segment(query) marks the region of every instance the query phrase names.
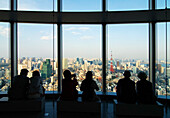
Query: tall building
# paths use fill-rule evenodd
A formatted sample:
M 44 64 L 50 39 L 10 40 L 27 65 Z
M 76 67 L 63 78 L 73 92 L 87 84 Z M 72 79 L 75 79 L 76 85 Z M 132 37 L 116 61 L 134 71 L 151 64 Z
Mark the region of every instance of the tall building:
M 113 61 L 112 56 L 112 50 L 111 52 L 111 60 L 110 69 L 110 73 L 113 74 L 114 72 L 113 66 L 113 62 L 111 61 Z
M 63 60 L 63 69 L 68 69 L 68 60 L 69 59 L 65 58 Z
M 44 79 L 49 78 L 51 76 L 52 72 L 52 67 L 50 63 L 50 59 L 46 59 L 45 63 L 44 61 L 43 64 L 41 72 L 40 70 L 41 74 L 41 77 Z
M 161 66 L 162 68 L 161 64 L 158 64 L 157 68 L 160 73 L 161 73 Z

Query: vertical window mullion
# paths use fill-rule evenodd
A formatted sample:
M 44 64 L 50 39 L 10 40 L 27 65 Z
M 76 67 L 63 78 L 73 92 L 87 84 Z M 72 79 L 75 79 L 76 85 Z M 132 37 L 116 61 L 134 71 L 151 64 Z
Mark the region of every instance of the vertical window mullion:
M 17 60 L 18 56 L 18 47 L 17 42 L 18 44 L 17 39 L 17 23 L 13 21 L 11 21 L 10 24 L 10 30 L 11 28 L 10 32 L 11 36 L 10 39 L 11 37 L 11 43 L 10 41 L 11 45 L 10 48 L 11 46 L 11 80 L 12 82 L 12 78 L 17 75 L 17 66 L 18 58 Z M 11 11 L 16 11 L 17 9 L 17 0 L 11 0 Z
M 57 35 L 58 33 L 58 39 L 57 37 L 58 41 L 57 44 L 58 42 L 58 91 L 59 93 L 63 90 L 61 90 L 62 78 L 62 52 L 63 54 L 62 49 L 62 24 L 60 23 L 61 21 L 60 22 L 61 18 L 61 14 L 60 14 L 62 11 L 62 0 L 58 0 L 58 26 L 57 33 L 58 31 Z

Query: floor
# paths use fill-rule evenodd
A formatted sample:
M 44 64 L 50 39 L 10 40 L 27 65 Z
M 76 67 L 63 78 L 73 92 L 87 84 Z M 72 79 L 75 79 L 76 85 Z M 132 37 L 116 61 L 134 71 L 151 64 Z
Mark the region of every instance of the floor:
M 57 118 L 56 105 L 56 99 L 55 101 L 51 100 L 46 100 L 45 107 L 45 113 L 34 113 L 34 112 L 27 114 L 29 113 L 9 113 L 11 114 L 7 113 L 0 113 L 0 118 Z M 111 102 L 106 102 L 102 101 L 101 112 L 101 118 L 114 118 L 113 109 L 113 103 Z M 164 111 L 164 118 L 170 118 L 170 107 L 168 106 L 166 110 L 164 108 L 165 113 Z

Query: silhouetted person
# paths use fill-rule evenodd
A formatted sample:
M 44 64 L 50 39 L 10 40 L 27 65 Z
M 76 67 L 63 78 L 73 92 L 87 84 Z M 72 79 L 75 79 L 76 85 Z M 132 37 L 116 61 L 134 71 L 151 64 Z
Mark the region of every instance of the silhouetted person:
M 99 99 L 96 94 L 95 91 L 96 89 L 98 92 L 99 89 L 96 83 L 93 79 L 92 77 L 93 75 L 91 71 L 88 71 L 86 74 L 86 79 L 82 81 L 82 83 L 80 89 L 82 92 L 83 90 L 82 96 L 82 100 L 85 101 L 98 101 Z
M 32 75 L 33 75 L 30 79 L 30 84 L 28 94 L 28 98 L 31 99 L 35 98 L 39 98 L 44 95 L 44 89 L 42 85 L 42 77 L 41 79 L 39 71 L 33 71 Z
M 71 72 L 69 70 L 65 70 L 63 74 L 64 75 L 64 79 L 62 81 L 62 89 L 61 100 L 77 100 L 78 96 L 78 90 L 77 92 L 76 87 L 78 84 L 76 77 L 76 75 L 75 74 L 71 75 Z M 73 76 L 73 81 L 72 79 Z
M 8 92 L 9 96 L 9 100 L 22 100 L 27 98 L 27 93 L 29 85 L 29 78 L 27 77 L 28 71 L 27 69 L 22 69 L 20 75 L 15 76 L 11 82 L 11 86 L 12 85 Z
M 123 75 L 125 76 L 124 78 L 119 80 L 117 86 L 117 99 L 119 103 L 127 103 L 132 104 L 136 103 L 136 96 L 135 85 L 135 81 L 134 83 L 131 79 L 130 81 L 130 76 L 131 76 L 130 72 L 126 70 Z
M 138 100 L 137 100 L 139 104 L 156 104 L 156 97 L 154 95 L 152 87 L 152 83 L 146 80 L 147 76 L 146 73 L 142 72 L 139 72 L 138 76 L 140 79 L 141 80 L 137 82 L 137 94 Z

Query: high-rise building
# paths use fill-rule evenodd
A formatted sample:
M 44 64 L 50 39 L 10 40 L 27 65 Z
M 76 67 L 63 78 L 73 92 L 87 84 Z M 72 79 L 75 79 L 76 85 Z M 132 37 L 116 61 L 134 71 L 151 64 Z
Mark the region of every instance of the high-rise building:
M 161 66 L 162 68 L 161 64 L 158 64 L 157 68 L 160 73 L 161 73 Z
M 63 60 L 63 69 L 68 69 L 68 60 L 69 59 L 65 58 Z
M 51 76 L 52 72 L 52 67 L 50 63 L 50 59 L 46 59 L 45 63 L 44 61 L 43 64 L 41 72 L 41 77 L 44 79 L 49 78 Z

